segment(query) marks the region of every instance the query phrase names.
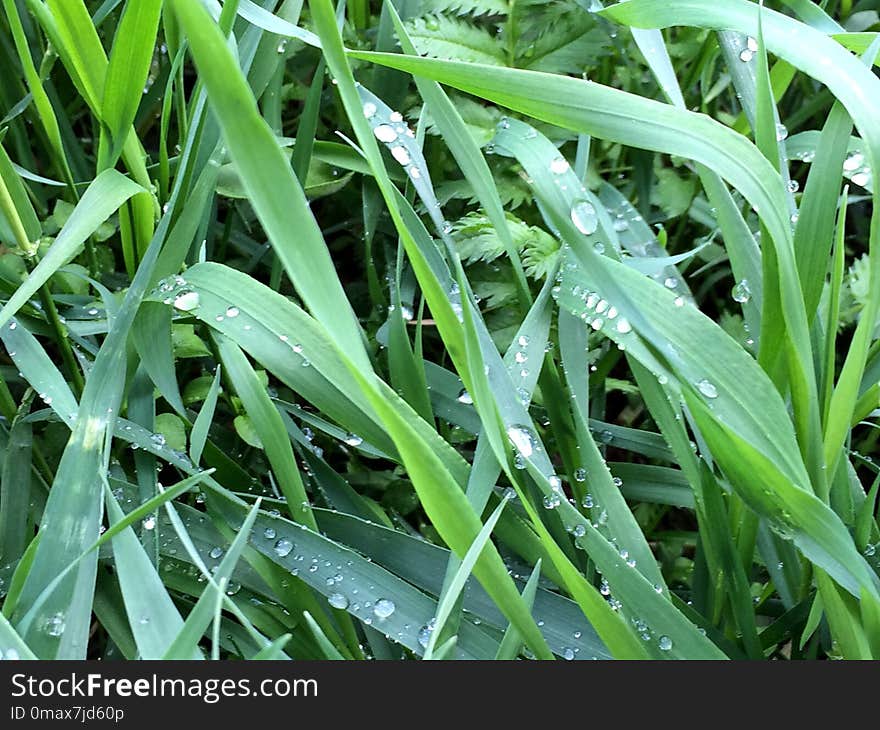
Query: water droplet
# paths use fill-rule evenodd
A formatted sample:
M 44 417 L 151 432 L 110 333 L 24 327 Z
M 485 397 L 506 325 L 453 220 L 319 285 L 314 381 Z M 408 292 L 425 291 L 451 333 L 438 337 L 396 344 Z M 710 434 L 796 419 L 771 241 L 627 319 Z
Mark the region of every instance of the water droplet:
M 664 280 L 664 286 L 668 289 L 675 289 L 678 285 L 678 279 L 674 277 L 669 277 Z
M 231 306 L 226 309 L 225 316 L 228 318 L 235 318 L 240 314 L 240 310 L 235 306 Z
M 47 635 L 54 637 L 59 637 L 63 635 L 66 627 L 66 621 L 64 613 L 59 612 L 47 618 L 44 625 Z
M 584 482 L 587 477 L 587 472 L 585 468 L 581 467 L 581 468 L 576 469 L 574 473 L 574 477 L 575 481 L 580 482 Z
M 364 116 L 368 119 L 372 118 L 377 112 L 377 108 L 375 104 L 371 102 L 366 102 L 363 106 L 363 112 Z
M 353 433 L 348 433 L 343 441 L 349 446 L 356 447 L 363 443 L 363 438 Z
M 622 334 L 626 334 L 632 331 L 632 327 L 630 323 L 624 318 L 622 318 L 617 321 L 616 328 L 618 332 Z
M 146 530 L 153 530 L 156 524 L 156 520 L 154 515 L 150 515 L 142 521 L 142 527 Z
M 380 619 L 387 619 L 395 612 L 396 606 L 392 600 L 384 598 L 380 598 L 376 602 L 373 608 L 373 612 L 376 617 Z
M 623 232 L 629 229 L 629 223 L 625 218 L 619 217 L 613 222 L 613 227 L 616 232 Z
M 668 651 L 672 649 L 673 643 L 671 639 L 668 636 L 664 635 L 659 637 L 658 642 L 658 646 L 661 651 Z
M 348 607 L 349 603 L 348 599 L 341 593 L 333 593 L 328 596 L 328 603 L 334 608 L 342 610 L 346 609 Z
M 271 527 L 264 528 L 263 534 L 266 539 L 273 539 L 276 537 L 276 533 L 275 529 Z
M 411 158 L 409 153 L 406 148 L 401 145 L 396 145 L 390 149 L 392 157 L 400 164 L 404 166 L 410 164 Z
M 869 543 L 866 547 L 863 554 L 867 557 L 871 557 L 875 555 L 877 546 Z
M 744 49 L 739 55 L 741 61 L 746 63 L 751 62 L 754 56 L 754 53 L 748 49 Z
M 585 200 L 581 200 L 574 203 L 571 209 L 570 215 L 572 222 L 579 231 L 585 235 L 591 235 L 598 229 L 598 219 L 595 209 L 592 204 Z
M 743 304 L 749 302 L 751 295 L 751 291 L 747 280 L 743 279 L 734 286 L 732 292 L 732 298 L 737 302 Z
M 706 379 L 699 380 L 696 385 L 699 392 L 708 398 L 713 399 L 717 397 L 718 393 L 715 385 Z
M 379 141 L 388 144 L 393 143 L 398 137 L 398 135 L 394 128 L 386 124 L 378 125 L 374 130 L 374 134 Z
M 473 401 L 472 397 L 466 389 L 462 389 L 459 393 L 457 397 L 457 401 L 463 404 L 468 405 L 472 405 Z
M 852 172 L 859 169 L 864 164 L 864 158 L 863 154 L 857 152 L 847 158 L 843 164 L 843 169 L 848 172 Z
M 403 115 L 398 111 L 393 111 L 389 116 L 390 121 L 394 123 L 399 123 L 403 121 Z
M 546 509 L 554 509 L 560 505 L 561 499 L 559 495 L 555 493 L 548 495 L 544 496 L 543 500 L 543 504 Z
M 531 456 L 534 450 L 537 445 L 537 441 L 534 434 L 529 427 L 522 425 L 513 425 L 507 429 L 507 433 L 508 437 L 522 457 L 527 458 Z
M 561 157 L 557 157 L 551 161 L 550 165 L 550 169 L 552 173 L 559 175 L 563 174 L 569 170 L 570 166 L 568 162 L 565 158 Z
M 851 176 L 851 180 L 854 184 L 861 187 L 865 187 L 869 184 L 871 180 L 871 176 L 869 172 L 861 171 Z
M 219 547 L 214 547 L 209 553 L 210 558 L 215 559 L 220 559 L 223 554 L 223 550 Z
M 593 496 L 589 493 L 584 495 L 581 503 L 584 508 L 591 509 L 594 507 L 595 503 Z
M 575 651 L 570 647 L 564 647 L 562 651 L 562 656 L 564 660 L 570 661 L 575 659 Z
M 286 538 L 281 538 L 274 544 L 274 552 L 280 557 L 284 557 L 290 554 L 294 548 L 293 542 Z
M 200 302 L 200 298 L 197 292 L 190 291 L 179 294 L 173 301 L 173 306 L 177 309 L 183 311 L 192 311 L 198 307 Z
M 788 137 L 788 130 L 784 124 L 778 123 L 776 126 L 776 139 L 779 143 L 784 140 Z
M 428 645 L 435 626 L 435 619 L 431 619 L 431 621 L 420 629 L 417 636 L 418 643 L 425 649 Z
M 788 188 L 789 192 L 793 194 L 798 192 L 800 187 L 798 181 L 794 179 L 791 179 L 788 184 Z
M 753 53 L 758 51 L 758 45 L 757 40 L 753 37 L 748 37 L 746 44 L 747 49 Z

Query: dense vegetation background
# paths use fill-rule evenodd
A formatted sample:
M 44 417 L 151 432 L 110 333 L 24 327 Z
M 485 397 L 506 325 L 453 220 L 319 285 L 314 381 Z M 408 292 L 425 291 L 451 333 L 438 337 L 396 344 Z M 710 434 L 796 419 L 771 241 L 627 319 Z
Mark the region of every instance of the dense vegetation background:
M 876 1 L 631 0 L 606 8 L 596 0 L 400 0 L 389 2 L 310 0 L 2 0 L 0 19 L 0 336 L 6 348 L 0 358 L 0 649 L 4 658 L 880 658 L 880 533 L 877 528 L 880 281 L 873 179 L 880 153 Z

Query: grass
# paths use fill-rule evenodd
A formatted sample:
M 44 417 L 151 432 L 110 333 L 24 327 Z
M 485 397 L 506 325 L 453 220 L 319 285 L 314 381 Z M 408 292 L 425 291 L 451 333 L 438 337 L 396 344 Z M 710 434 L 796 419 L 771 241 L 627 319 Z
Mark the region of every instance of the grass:
M 880 410 L 880 257 L 873 176 L 880 156 L 879 18 L 866 2 L 630 0 L 624 3 L 474 0 L 385 3 L 282 0 L 3 0 L 0 147 L 0 457 L 0 650 L 5 658 L 362 659 L 880 659 L 880 531 L 875 520 L 880 473 L 874 461 Z

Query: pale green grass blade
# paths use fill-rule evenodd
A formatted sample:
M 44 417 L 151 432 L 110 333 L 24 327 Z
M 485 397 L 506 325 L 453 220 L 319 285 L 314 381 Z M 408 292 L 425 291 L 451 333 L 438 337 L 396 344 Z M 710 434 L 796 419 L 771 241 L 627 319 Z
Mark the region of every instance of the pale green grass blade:
M 183 625 L 166 650 L 163 659 L 190 659 L 194 653 L 198 653 L 198 643 L 210 623 L 213 613 L 213 601 L 223 597 L 223 592 L 218 590 L 217 582 L 222 581 L 229 581 L 235 567 L 238 562 L 250 536 L 259 508 L 259 501 L 249 512 L 234 541 L 225 553 L 221 562 L 211 577 L 211 581 L 196 604 L 192 609 Z
M 508 500 L 505 496 L 486 521 L 469 549 L 462 559 L 460 564 L 452 580 L 446 588 L 439 602 L 433 630 L 424 656 L 425 660 L 434 659 L 437 646 L 437 639 L 442 633 L 448 619 L 455 608 L 467 580 L 486 545 L 490 541 L 492 532 Z
M 314 33 L 295 25 L 272 13 L 250 0 L 239 0 L 237 9 L 237 13 L 243 18 L 257 26 L 274 34 L 300 40 L 305 44 L 320 48 L 320 41 Z
M 190 457 L 196 466 L 200 463 L 202 455 L 208 436 L 210 426 L 214 419 L 214 415 L 220 391 L 221 375 L 221 369 L 218 365 L 208 393 L 196 418 L 190 436 Z
M 116 572 L 124 598 L 129 621 L 141 659 L 157 659 L 162 657 L 173 639 L 183 627 L 183 621 L 148 556 L 133 530 L 129 527 L 117 533 L 112 542 Z M 109 519 L 112 524 L 120 521 L 124 515 L 106 484 L 105 495 Z
M 215 340 L 225 373 L 241 399 L 258 435 L 287 504 L 288 509 L 294 520 L 312 528 L 316 527 L 308 497 L 295 461 L 292 447 L 280 415 L 242 352 L 236 344 L 222 335 L 216 335 Z
M 521 639 L 515 627 L 511 625 L 506 631 L 495 657 L 496 660 L 514 660 L 519 654 L 522 647 Z M 532 607 L 540 576 L 541 563 L 540 559 L 536 564 L 522 592 L 523 598 L 527 606 Z
M 321 628 L 315 621 L 313 617 L 308 612 L 304 612 L 304 617 L 305 621 L 317 640 L 319 646 L 324 654 L 324 658 L 330 660 L 343 660 L 344 658 L 326 636 Z

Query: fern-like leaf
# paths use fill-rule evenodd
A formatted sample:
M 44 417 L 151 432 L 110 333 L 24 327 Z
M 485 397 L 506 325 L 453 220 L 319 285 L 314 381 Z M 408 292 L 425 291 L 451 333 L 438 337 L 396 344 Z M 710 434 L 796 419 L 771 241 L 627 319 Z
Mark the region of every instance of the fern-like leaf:
M 421 11 L 423 15 L 445 13 L 449 14 L 478 16 L 493 15 L 506 15 L 509 11 L 509 2 L 505 0 L 423 0 L 421 4 Z
M 515 245 L 522 254 L 526 273 L 532 278 L 542 279 L 553 269 L 559 250 L 559 243 L 553 237 L 538 227 L 530 226 L 515 216 L 508 214 L 507 219 L 508 228 Z M 460 256 L 469 263 L 480 261 L 492 262 L 504 253 L 504 246 L 491 222 L 482 211 L 469 213 L 453 225 L 453 237 L 456 242 Z
M 409 24 L 408 32 L 419 54 L 437 58 L 494 65 L 505 65 L 504 49 L 488 31 L 470 22 L 445 15 L 431 15 L 412 20 Z
M 529 27 L 524 30 L 518 44 L 517 65 L 524 68 L 551 73 L 580 74 L 597 63 L 610 49 L 610 40 L 605 32 L 597 28 L 594 18 L 575 5 L 568 3 L 547 3 L 550 7 L 546 9 L 540 22 L 530 22 Z

